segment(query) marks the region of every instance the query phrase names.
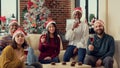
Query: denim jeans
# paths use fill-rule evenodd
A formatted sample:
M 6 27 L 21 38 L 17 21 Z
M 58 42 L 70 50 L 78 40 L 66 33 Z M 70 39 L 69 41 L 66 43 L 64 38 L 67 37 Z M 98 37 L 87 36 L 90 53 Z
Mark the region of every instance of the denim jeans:
M 44 64 L 48 64 L 52 62 L 58 63 L 59 62 L 59 58 L 57 57 L 56 57 L 51 60 L 39 60 L 40 63 Z
M 0 55 L 1 55 L 3 48 L 4 47 L 0 46 Z
M 28 49 L 27 62 L 27 64 L 30 65 L 36 62 L 38 62 L 38 58 L 39 57 L 35 56 L 34 51 L 30 46 Z
M 69 62 L 71 57 L 75 56 L 75 54 L 73 54 L 74 48 L 76 48 L 76 46 L 70 45 L 69 44 L 64 55 L 63 60 L 63 61 L 68 62 Z M 80 62 L 84 63 L 84 59 L 86 54 L 86 49 L 82 48 L 78 48 L 78 54 L 77 52 L 78 56 L 78 62 Z

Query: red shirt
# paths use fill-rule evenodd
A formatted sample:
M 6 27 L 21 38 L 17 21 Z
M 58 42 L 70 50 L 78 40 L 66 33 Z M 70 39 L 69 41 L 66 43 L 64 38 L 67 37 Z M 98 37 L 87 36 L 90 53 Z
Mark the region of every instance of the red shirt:
M 43 60 L 44 58 L 50 56 L 48 57 L 54 58 L 58 56 L 60 51 L 60 41 L 59 36 L 56 40 L 58 40 L 58 43 L 57 44 L 55 43 L 55 38 L 50 38 L 50 42 L 51 43 L 47 44 L 42 45 L 40 42 L 39 47 L 39 51 L 41 52 L 39 56 L 39 60 Z

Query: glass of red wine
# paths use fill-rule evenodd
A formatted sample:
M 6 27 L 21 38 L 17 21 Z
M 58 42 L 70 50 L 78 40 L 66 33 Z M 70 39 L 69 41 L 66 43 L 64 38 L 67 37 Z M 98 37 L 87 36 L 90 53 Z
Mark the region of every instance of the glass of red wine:
M 90 41 L 92 45 L 94 41 L 94 35 L 92 34 L 90 34 Z
M 24 53 L 27 57 L 28 53 L 28 49 L 24 49 Z
M 24 55 L 26 55 L 27 57 L 28 53 L 28 47 L 24 49 Z M 26 64 L 27 64 L 27 61 L 23 62 Z M 26 57 L 26 59 L 27 59 L 27 58 Z

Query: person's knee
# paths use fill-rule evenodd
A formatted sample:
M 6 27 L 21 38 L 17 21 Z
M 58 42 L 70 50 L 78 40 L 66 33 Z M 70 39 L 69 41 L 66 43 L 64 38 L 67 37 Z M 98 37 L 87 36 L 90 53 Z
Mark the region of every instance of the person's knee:
M 90 65 L 94 66 L 95 61 L 96 63 L 96 58 L 92 56 L 88 55 L 87 54 L 84 60 L 84 63 Z
M 85 57 L 84 62 L 84 64 L 89 64 L 90 62 L 90 58 L 89 57 Z
M 36 68 L 43 68 L 42 64 L 38 62 L 36 62 L 32 64 L 30 65 L 33 66 Z
M 55 58 L 51 61 L 58 63 L 59 62 L 59 58 L 57 57 Z
M 67 62 L 71 59 L 69 57 L 65 56 L 64 55 L 63 61 Z
M 111 63 L 112 62 L 113 64 L 113 58 L 109 56 L 107 57 L 103 60 L 103 63 Z
M 64 62 L 65 61 L 69 61 L 71 57 L 69 53 L 66 52 L 63 57 Z
M 36 68 L 33 66 L 25 66 L 25 68 Z

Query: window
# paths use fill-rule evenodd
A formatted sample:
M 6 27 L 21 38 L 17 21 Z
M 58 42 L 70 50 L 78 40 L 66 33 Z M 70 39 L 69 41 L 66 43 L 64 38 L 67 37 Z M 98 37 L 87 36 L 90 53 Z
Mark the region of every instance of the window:
M 13 1 L 7 0 L 0 0 L 0 19 L 1 17 L 0 24 L 0 35 L 2 35 L 7 34 L 9 29 L 8 30 L 8 25 L 11 19 L 12 21 L 13 18 L 18 19 L 18 0 L 11 0 Z
M 98 12 L 98 8 L 99 10 L 98 5 L 98 0 L 75 0 L 75 7 L 77 7 L 81 6 L 83 11 L 83 18 L 87 18 L 85 19 L 89 22 L 87 23 L 90 23 L 91 19 L 94 17 L 98 19 L 98 15 L 99 17 Z
M 7 0 L 0 0 L 0 16 L 5 16 L 6 18 L 10 18 L 14 13 L 14 15 L 16 18 L 17 20 L 18 18 L 18 0 L 11 0 L 13 1 Z
M 1 15 L 1 0 L 0 1 L 0 17 Z M 0 23 L 1 25 L 1 20 Z

